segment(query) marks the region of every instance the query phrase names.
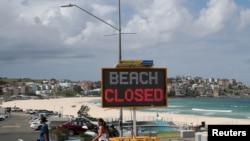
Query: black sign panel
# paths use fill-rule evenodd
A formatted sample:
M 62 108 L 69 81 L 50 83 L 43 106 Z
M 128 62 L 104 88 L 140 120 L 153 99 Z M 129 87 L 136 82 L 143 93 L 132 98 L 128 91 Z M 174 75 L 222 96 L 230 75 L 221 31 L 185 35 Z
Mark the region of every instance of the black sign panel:
M 102 68 L 102 106 L 105 107 L 142 107 L 163 106 L 167 106 L 167 72 L 166 68 Z

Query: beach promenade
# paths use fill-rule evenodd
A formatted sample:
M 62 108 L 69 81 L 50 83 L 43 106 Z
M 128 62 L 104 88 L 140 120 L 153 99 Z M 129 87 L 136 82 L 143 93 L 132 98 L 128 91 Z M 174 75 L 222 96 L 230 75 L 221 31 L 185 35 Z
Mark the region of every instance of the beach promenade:
M 88 113 L 90 116 L 98 118 L 101 117 L 108 120 L 118 119 L 120 115 L 120 108 L 103 108 L 95 101 L 101 101 L 101 97 L 74 97 L 72 98 L 67 98 L 45 99 L 37 99 L 23 100 L 19 100 L 3 102 L 1 106 L 4 107 L 12 107 L 17 106 L 24 110 L 29 109 L 45 109 L 55 111 L 60 113 L 63 115 L 70 115 L 77 116 L 78 111 L 82 105 L 89 106 L 90 109 Z M 205 116 L 187 115 L 167 113 L 160 113 L 159 116 L 167 121 L 171 121 L 181 126 L 187 124 L 200 125 L 204 120 L 206 123 L 206 125 L 211 124 L 250 124 L 250 119 L 241 119 L 227 118 L 217 117 Z M 137 120 L 154 120 L 156 117 L 156 113 L 152 112 L 136 111 L 136 115 L 135 115 Z M 132 110 L 128 109 L 123 111 L 123 121 L 130 120 L 133 115 Z
M 12 140 L 17 140 L 17 139 L 25 141 L 28 140 L 34 140 L 39 137 L 39 132 L 40 131 L 31 129 L 29 126 L 28 119 L 29 121 L 29 115 L 24 112 L 13 112 L 12 114 L 11 112 L 11 117 L 5 120 L 0 122 L 0 135 L 2 140 L 7 140 L 5 141 Z M 80 139 L 79 135 L 73 135 L 75 136 L 70 136 L 68 140 L 65 141 L 80 141 Z M 175 138 L 166 138 L 162 137 L 164 138 L 159 138 L 159 141 L 170 141 L 170 140 L 174 141 Z M 194 138 L 185 138 L 185 140 L 190 141 L 194 141 Z M 177 138 L 179 139 L 181 138 Z M 52 139 L 51 141 L 53 141 Z M 178 140 L 180 141 L 182 140 Z
M 72 98 L 40 99 L 20 100 L 3 102 L 1 106 L 4 107 L 12 107 L 16 106 L 24 110 L 29 109 L 45 109 L 55 111 L 60 113 L 64 116 L 69 115 L 77 116 L 77 112 L 81 107 L 83 105 L 90 107 L 89 115 L 97 118 L 101 117 L 107 120 L 118 119 L 119 115 L 119 109 L 111 108 L 113 109 L 107 108 L 103 108 L 95 101 L 101 101 L 101 97 L 76 97 Z M 160 113 L 159 116 L 165 120 L 171 121 L 180 125 L 186 125 L 191 122 L 195 124 L 200 125 L 204 120 L 206 123 L 206 125 L 213 124 L 221 124 L 226 125 L 231 124 L 250 125 L 250 119 L 238 119 L 228 118 L 214 117 L 204 116 L 186 115 L 166 113 Z M 150 112 L 136 111 L 136 120 L 152 120 L 156 118 L 156 113 Z M 194 141 L 195 139 L 194 137 L 190 138 L 185 138 L 177 137 L 171 138 L 163 137 L 159 137 L 159 141 L 183 141 Z M 123 120 L 131 120 L 131 110 L 127 109 L 127 110 L 123 109 Z M 70 137 L 70 141 L 80 141 L 79 136 Z
M 1 106 L 4 107 L 12 107 L 16 106 L 24 110 L 29 109 L 45 109 L 53 111 L 60 113 L 64 116 L 70 115 L 77 116 L 78 111 L 82 105 L 88 106 L 90 109 L 88 113 L 90 116 L 98 118 L 101 117 L 107 121 L 112 120 L 117 120 L 120 115 L 120 108 L 102 108 L 100 104 L 101 97 L 74 97 L 72 98 L 64 98 L 42 99 L 38 99 L 20 100 L 3 102 Z M 172 122 L 178 126 L 182 129 L 186 129 L 192 122 L 192 126 L 196 126 L 201 125 L 201 123 L 205 121 L 207 125 L 233 125 L 231 124 L 250 125 L 250 119 L 241 119 L 227 118 L 217 117 L 205 116 L 187 115 L 167 113 L 159 113 L 159 115 L 164 121 Z M 152 112 L 136 111 L 136 121 L 145 120 L 154 120 L 157 118 L 156 113 Z M 129 109 L 123 109 L 123 121 L 131 120 L 133 116 L 133 111 Z M 161 137 L 159 141 L 177 141 L 173 139 L 180 139 L 180 137 L 175 138 L 171 138 Z M 80 141 L 79 137 L 72 137 L 70 141 L 76 140 Z M 185 138 L 186 141 L 193 141 L 196 139 L 194 138 Z

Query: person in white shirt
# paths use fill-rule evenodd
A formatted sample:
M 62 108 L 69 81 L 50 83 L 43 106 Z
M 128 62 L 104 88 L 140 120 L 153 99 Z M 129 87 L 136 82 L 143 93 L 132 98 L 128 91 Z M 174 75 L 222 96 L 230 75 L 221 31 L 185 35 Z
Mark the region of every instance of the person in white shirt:
M 98 134 L 94 139 L 93 137 L 92 141 L 109 141 L 108 137 L 109 139 L 109 134 L 106 123 L 102 118 L 99 118 L 98 121 L 98 125 L 99 125 L 98 130 Z

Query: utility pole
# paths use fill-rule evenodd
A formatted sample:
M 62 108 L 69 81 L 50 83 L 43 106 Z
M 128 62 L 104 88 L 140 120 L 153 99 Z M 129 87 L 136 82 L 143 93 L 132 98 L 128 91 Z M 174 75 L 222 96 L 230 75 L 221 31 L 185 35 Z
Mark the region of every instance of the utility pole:
M 93 17 L 99 20 L 108 25 L 119 32 L 119 58 L 118 63 L 121 59 L 122 61 L 122 56 L 121 41 L 121 19 L 120 4 L 120 0 L 118 0 L 118 4 L 119 18 L 119 26 L 118 28 L 110 24 L 104 20 L 95 15 L 88 11 L 75 4 L 64 5 L 60 7 L 76 7 L 88 14 Z M 123 136 L 122 126 L 123 122 L 123 110 L 124 109 L 120 108 L 119 127 L 120 125 L 120 136 Z

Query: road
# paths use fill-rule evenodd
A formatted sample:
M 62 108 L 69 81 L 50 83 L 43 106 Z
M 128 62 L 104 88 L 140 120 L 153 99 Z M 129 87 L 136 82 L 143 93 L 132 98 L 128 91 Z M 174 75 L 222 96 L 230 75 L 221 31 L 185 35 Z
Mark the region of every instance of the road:
M 30 128 L 29 125 L 28 120 L 29 122 L 29 116 L 31 115 L 26 114 L 23 112 L 12 112 L 10 117 L 2 121 L 0 121 L 0 141 L 36 141 L 36 140 L 39 136 L 39 131 L 36 131 Z
M 12 112 L 10 117 L 2 121 L 0 121 L 0 141 L 36 141 L 36 140 L 39 136 L 39 131 L 36 131 L 30 128 L 29 125 L 28 120 L 29 122 L 29 114 L 25 114 L 24 112 Z M 178 141 L 184 141 L 179 138 L 159 138 L 159 141 L 180 140 Z M 80 141 L 79 137 L 71 137 L 70 141 Z M 195 140 L 194 136 L 193 138 L 187 138 L 184 140 L 189 141 L 195 141 Z

